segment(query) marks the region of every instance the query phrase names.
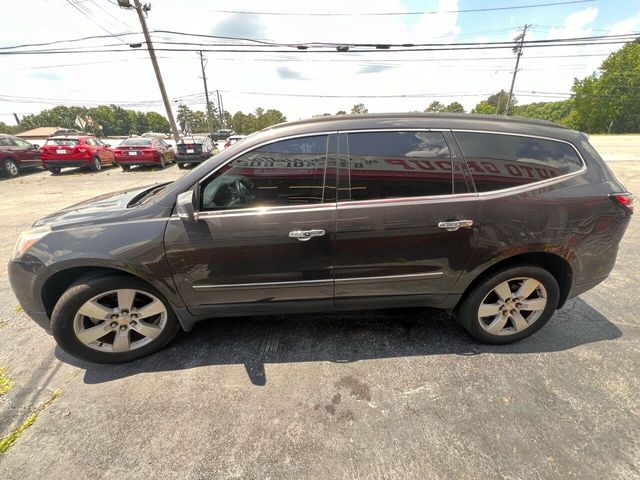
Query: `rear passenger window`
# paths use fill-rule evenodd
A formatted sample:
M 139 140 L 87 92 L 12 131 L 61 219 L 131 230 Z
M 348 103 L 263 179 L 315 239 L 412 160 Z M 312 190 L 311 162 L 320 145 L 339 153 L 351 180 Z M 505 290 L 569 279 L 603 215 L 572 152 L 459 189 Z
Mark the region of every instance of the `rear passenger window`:
M 459 143 L 473 177 L 477 191 L 482 192 L 497 190 L 524 185 L 579 171 L 582 167 L 582 163 L 572 145 L 562 142 L 522 136 L 482 133 L 456 132 L 455 135 Z
M 348 135 L 348 149 L 350 173 L 350 191 L 352 200 L 363 200 L 443 195 L 452 193 L 452 172 L 450 152 L 442 132 L 403 131 L 392 132 L 352 133 Z

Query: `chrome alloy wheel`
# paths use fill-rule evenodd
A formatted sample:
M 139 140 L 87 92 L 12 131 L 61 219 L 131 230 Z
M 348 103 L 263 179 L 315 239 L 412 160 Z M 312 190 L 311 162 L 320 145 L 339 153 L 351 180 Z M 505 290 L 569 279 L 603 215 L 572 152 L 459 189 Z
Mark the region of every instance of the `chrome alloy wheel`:
M 88 347 L 95 350 L 114 353 L 125 352 L 139 348 L 151 342 L 161 334 L 166 325 L 168 315 L 165 305 L 156 297 L 148 292 L 131 289 L 119 289 L 102 293 L 85 302 L 75 315 L 73 324 L 74 332 L 79 341 Z
M 496 286 L 485 296 L 478 309 L 478 321 L 484 330 L 493 335 L 512 335 L 520 332 L 531 326 L 543 313 L 547 305 L 547 293 L 545 287 L 538 281 L 532 278 L 520 277 L 505 281 Z
M 5 164 L 5 168 L 9 175 L 9 176 L 13 177 L 18 175 L 19 171 L 17 165 L 11 160 L 7 160 Z

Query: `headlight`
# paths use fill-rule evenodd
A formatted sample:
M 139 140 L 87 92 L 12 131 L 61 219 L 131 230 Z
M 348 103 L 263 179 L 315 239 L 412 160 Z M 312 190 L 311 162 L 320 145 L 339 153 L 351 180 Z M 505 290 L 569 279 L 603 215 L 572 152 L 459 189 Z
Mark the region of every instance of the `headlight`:
M 23 232 L 19 237 L 14 248 L 12 259 L 18 259 L 32 246 L 48 234 L 52 229 L 48 226 L 43 226 L 41 227 L 35 227 Z

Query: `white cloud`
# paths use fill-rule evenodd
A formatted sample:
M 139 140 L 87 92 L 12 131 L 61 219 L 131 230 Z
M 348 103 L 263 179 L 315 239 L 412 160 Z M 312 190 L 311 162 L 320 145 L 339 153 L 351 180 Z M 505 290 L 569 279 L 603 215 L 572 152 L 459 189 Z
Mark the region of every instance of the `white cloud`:
M 259 106 L 279 109 L 290 119 L 349 109 L 362 100 L 371 111 L 398 111 L 423 110 L 433 99 L 446 103 L 459 100 L 468 110 L 488 93 L 509 88 L 515 58 L 509 49 L 475 52 L 417 52 L 395 53 L 383 51 L 368 54 L 295 52 L 275 54 L 237 53 L 209 53 L 207 71 L 210 89 L 224 91 L 224 107 L 233 113 L 238 110 L 249 111 Z M 288 42 L 330 42 L 415 43 L 487 40 L 471 31 L 461 32 L 456 12 L 416 17 L 360 16 L 325 17 L 319 16 L 251 16 L 213 12 L 217 5 L 207 0 L 190 0 L 177 9 L 171 1 L 155 1 L 148 17 L 149 28 L 208 34 L 214 32 L 232 36 L 248 36 Z M 0 78 L 0 91 L 4 95 L 116 102 L 136 102 L 160 99 L 154 74 L 145 50 L 135 52 L 73 55 L 54 55 L 2 57 L 4 74 Z M 0 30 L 0 44 L 8 45 L 103 34 L 101 30 L 62 0 L 38 1 L 12 2 L 5 6 L 4 18 L 29 18 L 29 22 L 5 22 Z M 523 56 L 516 91 L 568 92 L 574 76 L 585 76 L 598 66 L 603 57 L 572 57 L 582 53 L 607 52 L 617 49 L 617 44 L 592 47 L 528 48 Z M 406 11 L 407 7 L 399 0 L 372 2 L 368 0 L 326 0 L 321 5 L 291 0 L 271 1 L 262 5 L 249 0 L 235 0 L 233 10 L 356 12 Z M 171 98 L 201 93 L 203 89 L 198 55 L 192 52 L 159 52 L 161 70 Z M 552 30 L 546 35 L 534 28 L 526 38 L 588 36 L 599 11 L 595 8 L 585 8 L 566 17 L 561 28 Z M 238 92 L 278 92 L 291 94 L 368 95 L 409 94 L 423 92 L 433 94 L 424 98 L 308 98 L 247 95 Z M 128 30 L 120 21 L 138 29 L 135 12 L 120 9 L 104 1 L 102 6 L 114 16 L 105 26 L 115 32 Z M 33 113 L 51 105 L 36 103 L 0 103 L 0 121 L 11 121 L 10 113 Z M 440 0 L 427 3 L 423 9 L 456 10 L 459 6 L 458 0 Z M 611 26 L 612 31 L 638 28 L 639 16 Z M 104 18 L 104 13 L 85 1 L 96 21 Z M 520 103 L 549 98 L 520 96 Z M 204 108 L 204 100 L 197 99 L 190 102 L 194 108 Z M 112 38 L 96 40 L 97 44 L 120 43 Z M 155 34 L 158 41 L 172 39 L 168 34 Z M 509 40 L 518 32 L 515 27 L 503 37 Z M 160 101 L 152 109 L 163 112 Z M 571 55 L 567 58 L 550 58 L 560 54 Z M 63 78 L 58 81 L 47 80 L 46 76 Z M 475 31 L 483 32 L 486 28 L 479 24 Z M 203 41 L 193 38 L 181 41 Z

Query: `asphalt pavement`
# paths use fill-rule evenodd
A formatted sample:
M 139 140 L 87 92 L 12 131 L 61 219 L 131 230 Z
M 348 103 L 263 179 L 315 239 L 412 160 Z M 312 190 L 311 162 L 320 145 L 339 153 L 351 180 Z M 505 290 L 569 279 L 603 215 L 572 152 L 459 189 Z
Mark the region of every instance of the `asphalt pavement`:
M 153 356 L 124 365 L 103 366 L 80 362 L 56 348 L 54 341 L 22 313 L 8 285 L 5 265 L 0 263 L 0 363 L 13 386 L 0 397 L 0 438 L 16 431 L 36 413 L 38 417 L 15 436 L 13 445 L 0 457 L 0 478 L 41 479 L 203 479 L 244 478 L 401 479 L 450 478 L 567 479 L 640 478 L 640 378 L 639 373 L 640 311 L 640 228 L 635 217 L 622 243 L 616 267 L 608 281 L 566 305 L 538 334 L 512 346 L 485 346 L 477 343 L 438 310 L 408 309 L 331 314 L 263 316 L 215 320 L 202 323 Z M 0 258 L 8 258 L 18 233 L 44 214 L 89 197 L 119 189 L 177 178 L 184 173 L 173 166 L 165 170 L 141 169 L 125 172 L 111 168 L 95 174 L 72 170 L 56 178 L 42 171 L 0 182 Z M 640 192 L 640 161 L 616 161 L 609 166 L 630 190 Z M 625 152 L 615 146 L 615 161 L 639 156 L 640 142 L 632 142 Z M 597 147 L 607 159 L 606 145 Z

